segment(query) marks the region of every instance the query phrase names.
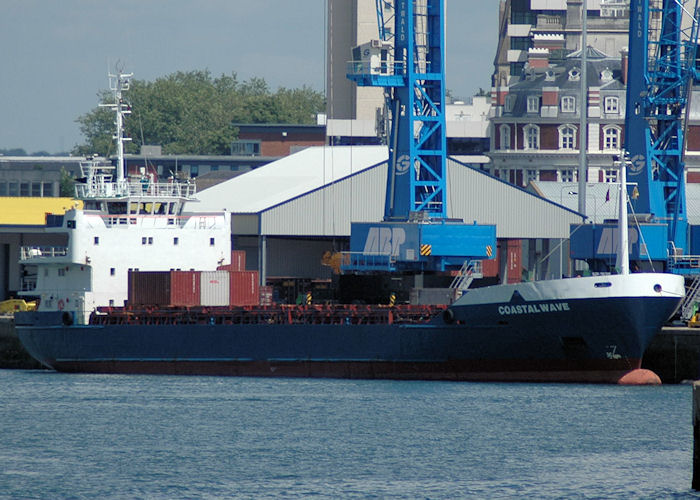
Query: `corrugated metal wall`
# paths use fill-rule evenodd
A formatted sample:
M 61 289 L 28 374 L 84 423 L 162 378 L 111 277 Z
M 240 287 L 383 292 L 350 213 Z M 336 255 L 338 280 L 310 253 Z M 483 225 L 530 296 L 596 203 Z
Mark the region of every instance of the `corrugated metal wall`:
M 463 219 L 467 222 L 476 221 L 481 224 L 497 224 L 497 238 L 569 238 L 569 223 L 581 223 L 581 218 L 573 213 L 497 179 L 463 166 L 456 162 L 448 159 L 448 204 L 449 216 Z
M 570 224 L 580 222 L 580 217 L 573 213 L 504 182 L 448 159 L 448 198 L 449 216 L 462 219 L 469 223 L 475 220 L 481 224 L 496 224 L 498 238 L 568 238 Z M 386 164 L 384 164 L 271 209 L 261 214 L 261 233 L 269 235 L 318 236 L 349 236 L 351 221 L 380 221 L 383 217 L 386 181 Z
M 261 233 L 268 235 L 321 236 L 350 236 L 350 221 L 378 221 L 383 218 L 386 180 L 386 163 L 318 190 L 269 210 L 261 214 Z

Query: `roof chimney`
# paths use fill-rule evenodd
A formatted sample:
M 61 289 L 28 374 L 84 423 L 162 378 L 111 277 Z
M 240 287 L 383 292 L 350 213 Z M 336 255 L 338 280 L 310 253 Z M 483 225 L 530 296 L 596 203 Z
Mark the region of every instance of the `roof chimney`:
M 628 74 L 629 62 L 629 52 L 628 48 L 624 48 L 620 51 L 621 55 L 621 80 L 624 85 L 627 85 Z
M 534 69 L 545 68 L 549 68 L 549 49 L 545 48 L 529 48 L 528 51 L 528 63 L 529 67 Z

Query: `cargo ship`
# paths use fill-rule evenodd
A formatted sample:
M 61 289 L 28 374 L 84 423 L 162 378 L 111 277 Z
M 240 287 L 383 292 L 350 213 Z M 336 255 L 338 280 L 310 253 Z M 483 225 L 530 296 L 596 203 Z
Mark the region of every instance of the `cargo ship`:
M 523 381 L 620 383 L 632 380 L 645 382 L 640 360 L 654 335 L 676 310 L 685 294 L 683 277 L 658 273 L 623 274 L 559 279 L 469 289 L 450 305 L 260 305 L 255 272 L 244 271 L 230 247 L 230 216 L 226 213 L 184 213 L 184 201 L 194 198 L 194 186 L 172 179 L 160 183 L 146 172 L 124 175 L 121 123 L 123 110 L 121 92 L 128 84 L 127 74 L 114 76 L 118 148 L 117 175 L 93 160 L 85 163 L 85 177 L 75 187 L 84 206 L 47 219 L 48 230 L 66 234 L 67 246 L 58 248 L 22 248 L 23 264 L 37 266 L 37 289 L 26 294 L 40 298 L 37 310 L 15 314 L 18 337 L 29 353 L 48 368 L 67 372 L 182 374 L 287 377 L 323 377 L 483 381 Z M 139 294 L 138 280 L 149 274 L 163 285 L 144 287 L 160 298 Z
M 677 307 L 684 293 L 683 277 L 665 274 L 648 273 L 575 278 L 486 287 L 470 290 L 450 306 L 272 306 L 143 308 L 139 307 L 100 308 L 92 314 L 87 325 L 76 324 L 68 311 L 34 311 L 15 316 L 19 339 L 31 355 L 47 367 L 67 372 L 182 374 L 293 377 L 318 377 L 495 381 L 589 382 L 616 383 L 641 366 L 642 355 L 652 338 Z

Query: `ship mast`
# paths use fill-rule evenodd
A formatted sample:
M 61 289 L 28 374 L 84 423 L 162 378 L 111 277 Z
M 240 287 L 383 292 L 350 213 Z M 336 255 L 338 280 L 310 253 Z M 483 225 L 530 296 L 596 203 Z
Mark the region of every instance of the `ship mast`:
M 124 142 L 132 140 L 124 135 L 124 116 L 131 113 L 131 109 L 129 104 L 123 101 L 122 92 L 128 90 L 131 77 L 134 73 L 123 73 L 122 68 L 116 67 L 116 74 L 109 73 L 110 87 L 114 95 L 114 104 L 100 104 L 100 106 L 106 107 L 114 111 L 116 115 L 115 126 L 116 124 L 116 131 L 113 137 L 115 139 L 117 148 L 117 159 L 116 182 L 118 186 L 122 185 L 125 179 Z
M 619 274 L 629 274 L 629 248 L 628 225 L 627 198 L 628 198 L 626 177 L 627 165 L 628 159 L 625 157 L 620 160 L 620 169 L 619 176 L 620 180 L 619 205 L 619 211 L 618 215 L 619 221 L 619 247 L 616 258 L 616 266 Z

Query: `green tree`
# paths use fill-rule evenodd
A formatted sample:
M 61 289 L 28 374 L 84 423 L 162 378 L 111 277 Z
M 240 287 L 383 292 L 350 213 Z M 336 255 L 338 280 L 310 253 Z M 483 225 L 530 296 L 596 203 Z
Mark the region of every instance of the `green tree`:
M 175 72 L 152 82 L 133 80 L 125 98 L 131 104 L 132 114 L 125 122 L 125 135 L 133 140 L 127 144 L 127 152 L 136 152 L 142 144 L 159 144 L 165 154 L 229 154 L 231 142 L 238 136 L 232 123 L 282 123 L 305 124 L 315 123 L 315 114 L 325 109 L 324 95 L 305 86 L 300 89 L 280 88 L 273 94 L 264 79 L 252 78 L 245 82 L 239 82 L 235 73 L 214 78 L 208 71 Z M 108 156 L 114 152 L 114 136 L 113 113 L 106 108 L 98 107 L 77 119 L 86 141 L 73 152 L 83 155 L 95 153 Z M 98 95 L 102 103 L 110 103 L 112 98 L 108 91 L 101 91 Z
M 60 171 L 59 191 L 61 197 L 68 197 L 73 198 L 75 195 L 75 180 L 66 169 L 62 167 Z

